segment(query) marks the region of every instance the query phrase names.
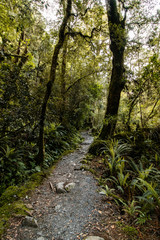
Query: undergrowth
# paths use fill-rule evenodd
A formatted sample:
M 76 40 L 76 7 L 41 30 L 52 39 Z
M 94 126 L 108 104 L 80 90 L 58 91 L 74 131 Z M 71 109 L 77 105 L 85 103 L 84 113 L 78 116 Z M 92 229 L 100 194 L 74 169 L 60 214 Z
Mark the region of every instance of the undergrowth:
M 94 153 L 99 156 L 97 159 L 99 166 L 104 171 L 101 171 L 101 176 L 95 175 L 98 177 L 103 193 L 117 204 L 121 213 L 126 215 L 128 219 L 128 223 L 132 225 L 143 225 L 156 216 L 157 220 L 160 221 L 160 151 L 158 142 L 151 135 L 147 135 L 143 132 L 125 134 L 122 139 L 119 133 L 118 138 L 115 135 L 114 139 L 110 139 L 106 141 L 95 141 L 90 148 L 90 153 Z M 92 161 L 88 161 L 88 163 L 92 168 Z
M 0 190 L 0 196 L 4 192 L 7 187 L 11 186 L 15 186 L 15 185 L 24 183 L 32 174 L 41 171 L 41 167 L 36 163 L 37 147 L 37 139 L 33 139 L 32 141 L 28 140 L 21 139 L 14 140 L 7 137 L 0 141 L 0 183 L 1 181 Z M 45 128 L 45 138 L 46 150 L 44 163 L 42 168 L 46 169 L 53 165 L 58 158 L 66 151 L 75 148 L 77 144 L 82 140 L 80 136 L 73 127 L 66 127 L 52 123 Z
M 82 140 L 79 134 L 72 128 L 65 128 L 59 125 L 52 124 L 45 128 L 46 136 L 46 151 L 44 164 L 42 170 L 40 166 L 36 165 L 35 159 L 36 151 L 37 151 L 35 142 L 26 142 L 21 146 L 9 143 L 11 144 L 5 146 L 5 142 L 2 143 L 0 150 L 0 183 L 1 181 L 0 190 L 0 236 L 2 235 L 8 224 L 9 219 L 14 215 L 24 216 L 29 214 L 29 210 L 24 204 L 22 200 L 29 192 L 35 189 L 42 181 L 46 176 L 48 176 L 53 169 L 55 164 L 62 155 L 66 154 L 74 149 Z

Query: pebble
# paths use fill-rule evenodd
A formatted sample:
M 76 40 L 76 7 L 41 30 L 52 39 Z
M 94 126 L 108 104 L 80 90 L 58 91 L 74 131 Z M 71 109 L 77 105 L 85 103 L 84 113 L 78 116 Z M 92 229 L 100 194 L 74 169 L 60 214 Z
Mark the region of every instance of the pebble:
M 64 189 L 64 185 L 65 183 L 64 182 L 60 182 L 56 184 L 56 192 L 59 193 L 64 193 L 67 191 Z
M 90 236 L 84 239 L 87 240 L 103 240 L 105 239 L 97 236 Z
M 67 192 L 69 192 L 73 189 L 74 189 L 76 184 L 74 183 L 70 183 L 66 185 L 65 188 Z
M 59 210 L 61 207 L 61 205 L 57 205 L 56 207 L 55 205 L 55 211 Z
M 37 240 L 45 240 L 45 238 L 44 237 L 41 237 L 37 238 Z

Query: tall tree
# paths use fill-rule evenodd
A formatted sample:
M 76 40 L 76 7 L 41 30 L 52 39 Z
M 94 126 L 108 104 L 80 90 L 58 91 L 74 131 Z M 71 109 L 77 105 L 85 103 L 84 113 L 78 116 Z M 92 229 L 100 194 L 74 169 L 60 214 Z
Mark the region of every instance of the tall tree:
M 37 158 L 37 163 L 39 164 L 43 164 L 44 158 L 45 147 L 44 146 L 44 123 L 46 115 L 47 104 L 50 97 L 52 91 L 52 87 L 56 77 L 56 70 L 58 62 L 58 57 L 61 49 L 65 40 L 65 32 L 67 25 L 69 19 L 71 15 L 72 1 L 73 0 L 67 0 L 67 5 L 64 17 L 61 25 L 59 31 L 59 38 L 54 50 L 51 67 L 50 74 L 50 78 L 47 84 L 47 86 L 43 102 L 42 107 L 40 118 L 39 129 L 39 143 L 38 141 L 39 152 Z
M 112 64 L 112 71 L 107 102 L 107 106 L 103 127 L 100 134 L 100 138 L 103 139 L 107 139 L 109 135 L 113 134 L 116 126 L 118 113 L 119 104 L 120 100 L 120 96 L 125 84 L 124 77 L 124 53 L 126 42 L 125 29 L 125 25 L 126 15 L 127 9 L 125 9 L 125 14 L 123 18 L 120 15 L 118 11 L 117 2 L 116 0 L 106 0 L 106 4 L 107 10 L 108 20 L 110 36 L 110 42 L 111 40 L 110 47 L 113 55 Z

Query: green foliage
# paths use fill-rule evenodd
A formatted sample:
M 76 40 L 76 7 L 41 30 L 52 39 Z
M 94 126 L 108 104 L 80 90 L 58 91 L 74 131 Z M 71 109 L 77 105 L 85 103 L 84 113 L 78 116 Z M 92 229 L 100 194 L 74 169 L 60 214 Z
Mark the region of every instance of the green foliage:
M 138 230 L 137 229 L 133 227 L 128 225 L 127 227 L 127 225 L 123 227 L 122 226 L 122 230 L 129 236 L 134 238 L 131 239 L 135 239 L 135 236 L 137 240 L 138 234 Z
M 133 218 L 134 218 L 140 213 L 141 215 L 141 210 L 140 212 L 141 207 L 136 204 L 138 203 L 134 200 L 133 200 L 127 204 L 124 202 L 123 203 L 123 211 Z
M 12 0 L 8 1 L 2 0 L 0 4 L 0 105 L 1 112 L 0 117 L 0 193 L 3 201 L 8 202 L 20 197 L 18 186 L 28 179 L 33 174 L 39 183 L 42 178 L 41 167 L 36 164 L 37 146 L 39 130 L 39 118 L 46 84 L 49 80 L 52 51 L 58 36 L 58 27 L 54 25 L 54 30 L 49 32 L 46 28 L 43 18 L 36 5 L 44 4 L 42 0 L 34 1 Z M 140 40 L 133 42 L 132 53 L 128 48 L 125 55 L 129 57 L 125 62 L 131 62 L 130 67 L 125 65 L 126 70 L 123 80 L 126 84 L 119 110 L 119 121 L 117 130 L 125 129 L 136 130 L 135 132 L 117 134 L 114 139 L 122 139 L 122 141 L 116 140 L 105 141 L 97 140 L 89 148 L 90 153 L 103 156 L 106 180 L 100 179 L 104 186 L 108 180 L 112 188 L 106 187 L 106 194 L 110 195 L 132 215 L 134 211 L 140 215 L 136 216 L 140 222 L 146 221 L 148 215 L 154 211 L 159 211 L 160 161 L 159 143 L 160 137 L 159 116 L 160 98 L 159 78 L 160 74 L 159 43 L 159 35 L 155 26 L 158 22 L 158 16 L 156 19 L 153 31 L 146 40 L 149 47 L 149 51 L 145 46 L 140 53 L 141 45 L 134 44 Z M 57 77 L 53 89 L 52 95 L 47 107 L 45 126 L 45 142 L 46 148 L 44 165 L 45 169 L 53 165 L 63 153 L 77 146 L 81 139 L 76 129 L 87 128 L 93 128 L 97 134 L 101 128 L 105 110 L 104 103 L 106 99 L 106 86 L 111 73 L 111 56 L 108 46 L 108 40 L 109 32 L 106 26 L 106 14 L 104 8 L 100 6 L 99 1 L 72 1 L 78 17 L 76 22 L 73 15 L 70 24 L 73 28 L 70 32 L 80 32 L 85 35 L 93 34 L 92 38 L 81 38 L 78 33 L 74 38 L 69 38 L 66 47 L 66 60 L 64 64 L 64 51 L 60 51 L 57 69 Z M 111 29 L 118 40 L 117 45 L 122 48 L 126 32 L 122 29 L 113 24 Z M 106 120 L 105 124 L 112 123 L 117 119 L 111 117 Z M 137 14 L 133 5 L 125 8 Z M 145 59 L 138 59 L 138 64 L 135 60 L 137 52 L 141 56 Z M 3 194 L 7 187 L 8 191 L 6 199 Z M 144 213 L 138 213 L 139 205 Z M 63 63 L 66 69 L 62 75 Z M 137 18 L 142 21 L 139 12 Z M 140 31 L 137 26 L 133 31 Z M 139 33 L 134 35 L 139 37 Z M 92 4 L 92 8 L 88 5 Z M 148 23 L 151 21 L 143 21 Z
M 113 199 L 118 205 L 122 203 L 123 201 L 123 199 L 118 195 L 114 193 L 115 191 L 115 189 L 107 187 L 109 186 L 107 185 L 105 185 L 104 189 L 103 187 L 101 191 L 105 194 L 107 194 L 105 195 L 113 198 Z
M 124 192 L 128 186 L 129 182 L 128 183 L 129 173 L 124 174 L 124 173 L 120 171 L 121 172 L 117 172 L 117 176 L 115 176 L 117 177 L 113 176 L 109 178 L 107 178 L 107 180 L 113 182 L 115 185 L 117 189 L 118 190 L 123 193 L 124 193 Z
M 39 7 L 44 1 L 17 1 L 13 0 L 9 1 L 2 0 L 0 4 L 0 13 L 1 17 L 0 30 L 0 106 L 1 110 L 0 121 L 0 179 L 1 183 L 0 190 L 0 195 L 8 186 L 23 183 L 32 174 L 41 170 L 36 161 L 39 124 L 39 119 L 46 83 L 50 75 L 51 55 L 52 50 L 57 39 L 57 27 L 49 34 L 44 23 L 43 17 L 39 11 Z M 57 69 L 57 77 L 56 82 L 53 88 L 53 94 L 48 104 L 46 120 L 45 137 L 46 150 L 45 155 L 44 168 L 47 168 L 53 164 L 61 154 L 77 146 L 81 139 L 76 129 L 92 126 L 94 110 L 97 101 L 101 102 L 101 95 L 103 90 L 102 77 L 98 74 L 100 61 L 104 58 L 99 50 L 99 45 L 96 40 L 100 38 L 97 31 L 94 42 L 95 48 L 99 53 L 95 59 L 95 52 L 91 50 L 91 45 L 78 37 L 75 39 L 69 39 L 66 53 L 66 70 L 64 77 L 65 89 L 62 89 L 62 73 L 61 75 L 63 57 L 61 52 Z M 95 3 L 94 10 L 89 10 L 89 19 L 87 14 L 78 20 L 84 23 L 85 30 L 91 32 L 92 25 L 89 30 L 87 19 L 94 25 L 101 23 L 101 18 L 95 18 L 95 11 L 98 17 L 103 13 L 103 9 Z M 85 11 L 84 6 L 75 2 L 73 6 L 77 6 L 77 10 Z M 75 22 L 75 29 L 78 30 L 81 24 Z M 64 114 L 61 113 L 64 106 Z M 101 45 L 105 46 L 105 42 Z
M 157 189 L 157 184 L 156 182 L 152 182 L 150 183 L 143 179 L 139 178 L 138 179 L 140 185 L 141 183 L 141 188 L 144 193 L 142 196 L 143 197 L 138 197 L 140 201 L 143 201 L 141 202 L 146 203 L 144 206 L 143 204 L 143 208 L 146 208 L 145 211 L 149 210 L 150 209 L 146 209 L 148 208 L 148 203 L 151 207 L 156 208 L 160 208 L 160 192 L 158 188 Z M 147 206 L 145 205 L 147 204 Z
M 131 166 L 134 171 L 138 173 L 138 177 L 143 180 L 148 178 L 151 173 L 153 173 L 153 164 L 152 164 L 147 168 L 145 168 L 144 170 L 142 161 L 139 161 L 139 165 L 137 164 L 132 160 L 131 159 L 130 164 Z
M 143 224 L 150 219 L 151 214 L 155 214 L 159 215 L 160 209 L 160 190 L 159 186 L 160 180 L 160 172 L 159 165 L 157 165 L 158 157 L 158 153 L 155 154 L 155 147 L 150 154 L 154 154 L 152 158 L 148 159 L 148 153 L 146 150 L 146 155 L 139 155 L 139 158 L 137 160 L 137 155 L 133 156 L 133 151 L 135 147 L 135 139 L 130 140 L 130 145 L 125 144 L 121 141 L 113 141 L 108 144 L 103 151 L 106 158 L 103 157 L 104 167 L 108 168 L 107 169 L 107 178 L 101 180 L 104 189 L 103 191 L 107 196 L 111 196 L 119 206 L 121 206 L 122 210 L 127 213 L 130 218 L 131 222 L 135 222 L 138 224 Z M 145 134 L 143 140 L 141 138 L 142 144 L 146 144 Z M 138 154 L 144 154 L 144 152 L 139 151 Z M 131 154 L 132 158 L 126 155 Z M 141 146 L 138 147 L 141 148 Z
M 148 220 L 152 220 L 151 219 L 150 215 L 149 215 L 146 213 L 141 212 L 137 218 L 136 220 L 136 224 L 141 225 L 145 224 Z
M 15 148 L 9 146 L 3 147 L 0 148 L 0 180 L 1 182 L 0 191 L 2 194 L 6 187 L 22 183 L 28 179 L 31 174 L 41 171 L 41 167 L 36 164 L 35 157 L 37 150 L 36 144 L 33 142 L 30 143 L 25 141 L 24 140 L 23 145 L 18 144 Z M 75 148 L 81 140 L 80 136 L 72 126 L 66 128 L 60 125 L 57 125 L 53 123 L 48 127 L 46 129 L 46 151 L 45 155 L 44 168 L 47 168 L 53 165 L 58 158 L 66 151 Z M 10 143 L 11 146 L 13 145 Z
M 22 161 L 21 156 L 23 154 L 18 151 L 16 152 L 14 148 L 11 148 L 7 145 L 6 149 L 2 148 L 2 149 L 0 152 L 0 179 L 1 183 L 0 192 L 2 192 L 5 188 L 7 186 L 15 184 L 17 181 L 18 180 L 20 182 L 24 181 L 25 177 L 24 173 L 26 170 L 26 166 L 24 162 Z
M 71 126 L 65 127 L 59 124 L 57 125 L 53 123 L 51 123 L 51 125 L 45 129 L 45 130 L 47 134 L 46 145 L 46 149 L 45 166 L 50 166 L 57 158 L 60 155 L 65 151 L 69 150 L 76 147 L 79 142 L 80 144 L 81 139 L 80 135 L 77 133 L 75 128 Z
M 95 155 L 99 155 L 101 153 L 101 149 L 106 145 L 106 141 L 102 140 L 95 140 L 91 145 L 89 149 L 89 153 Z
M 112 141 L 108 142 L 108 145 L 107 145 L 101 149 L 101 154 L 103 154 L 105 155 L 104 159 L 104 163 L 107 165 L 108 165 L 110 172 L 111 175 L 115 173 L 119 168 L 121 173 L 120 178 L 122 177 L 122 171 L 123 173 L 125 159 L 124 159 L 131 150 L 131 148 L 128 144 L 124 143 L 119 142 L 121 141 L 115 140 L 110 140 Z

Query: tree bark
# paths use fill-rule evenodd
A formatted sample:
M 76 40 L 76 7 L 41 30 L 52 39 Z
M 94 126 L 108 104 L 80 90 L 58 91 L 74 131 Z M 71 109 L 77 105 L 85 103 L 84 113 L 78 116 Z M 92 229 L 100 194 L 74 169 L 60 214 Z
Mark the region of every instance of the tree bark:
M 65 32 L 68 21 L 71 15 L 72 1 L 73 0 L 67 0 L 67 5 L 64 18 L 63 19 L 62 23 L 59 30 L 59 38 L 54 50 L 51 67 L 50 74 L 50 78 L 48 84 L 47 82 L 47 87 L 43 102 L 42 107 L 40 118 L 39 129 L 39 138 L 38 145 L 39 151 L 36 161 L 37 159 L 37 164 L 42 165 L 43 165 L 44 159 L 45 148 L 44 143 L 44 123 L 46 115 L 47 105 L 49 99 L 52 91 L 52 87 L 56 77 L 56 69 L 58 62 L 58 56 L 65 40 Z
M 110 47 L 113 55 L 112 64 L 112 70 L 111 79 L 110 83 L 108 96 L 107 101 L 107 105 L 104 122 L 103 127 L 102 129 L 99 137 L 102 139 L 106 139 L 114 133 L 117 121 L 119 104 L 120 102 L 120 96 L 125 84 L 124 75 L 124 52 L 126 43 L 125 32 L 125 25 L 126 13 L 122 21 L 120 18 L 120 16 L 118 12 L 116 0 L 108 0 L 107 2 L 106 0 L 107 10 L 108 20 L 110 36 L 110 42 L 111 40 Z
M 62 60 L 61 75 L 61 91 L 62 103 L 60 109 L 60 121 L 64 123 L 65 121 L 65 117 L 64 117 L 66 105 L 66 93 L 65 95 L 66 89 L 66 81 L 65 77 L 66 71 L 66 62 L 67 52 L 67 48 L 68 36 L 67 36 L 63 47 Z

